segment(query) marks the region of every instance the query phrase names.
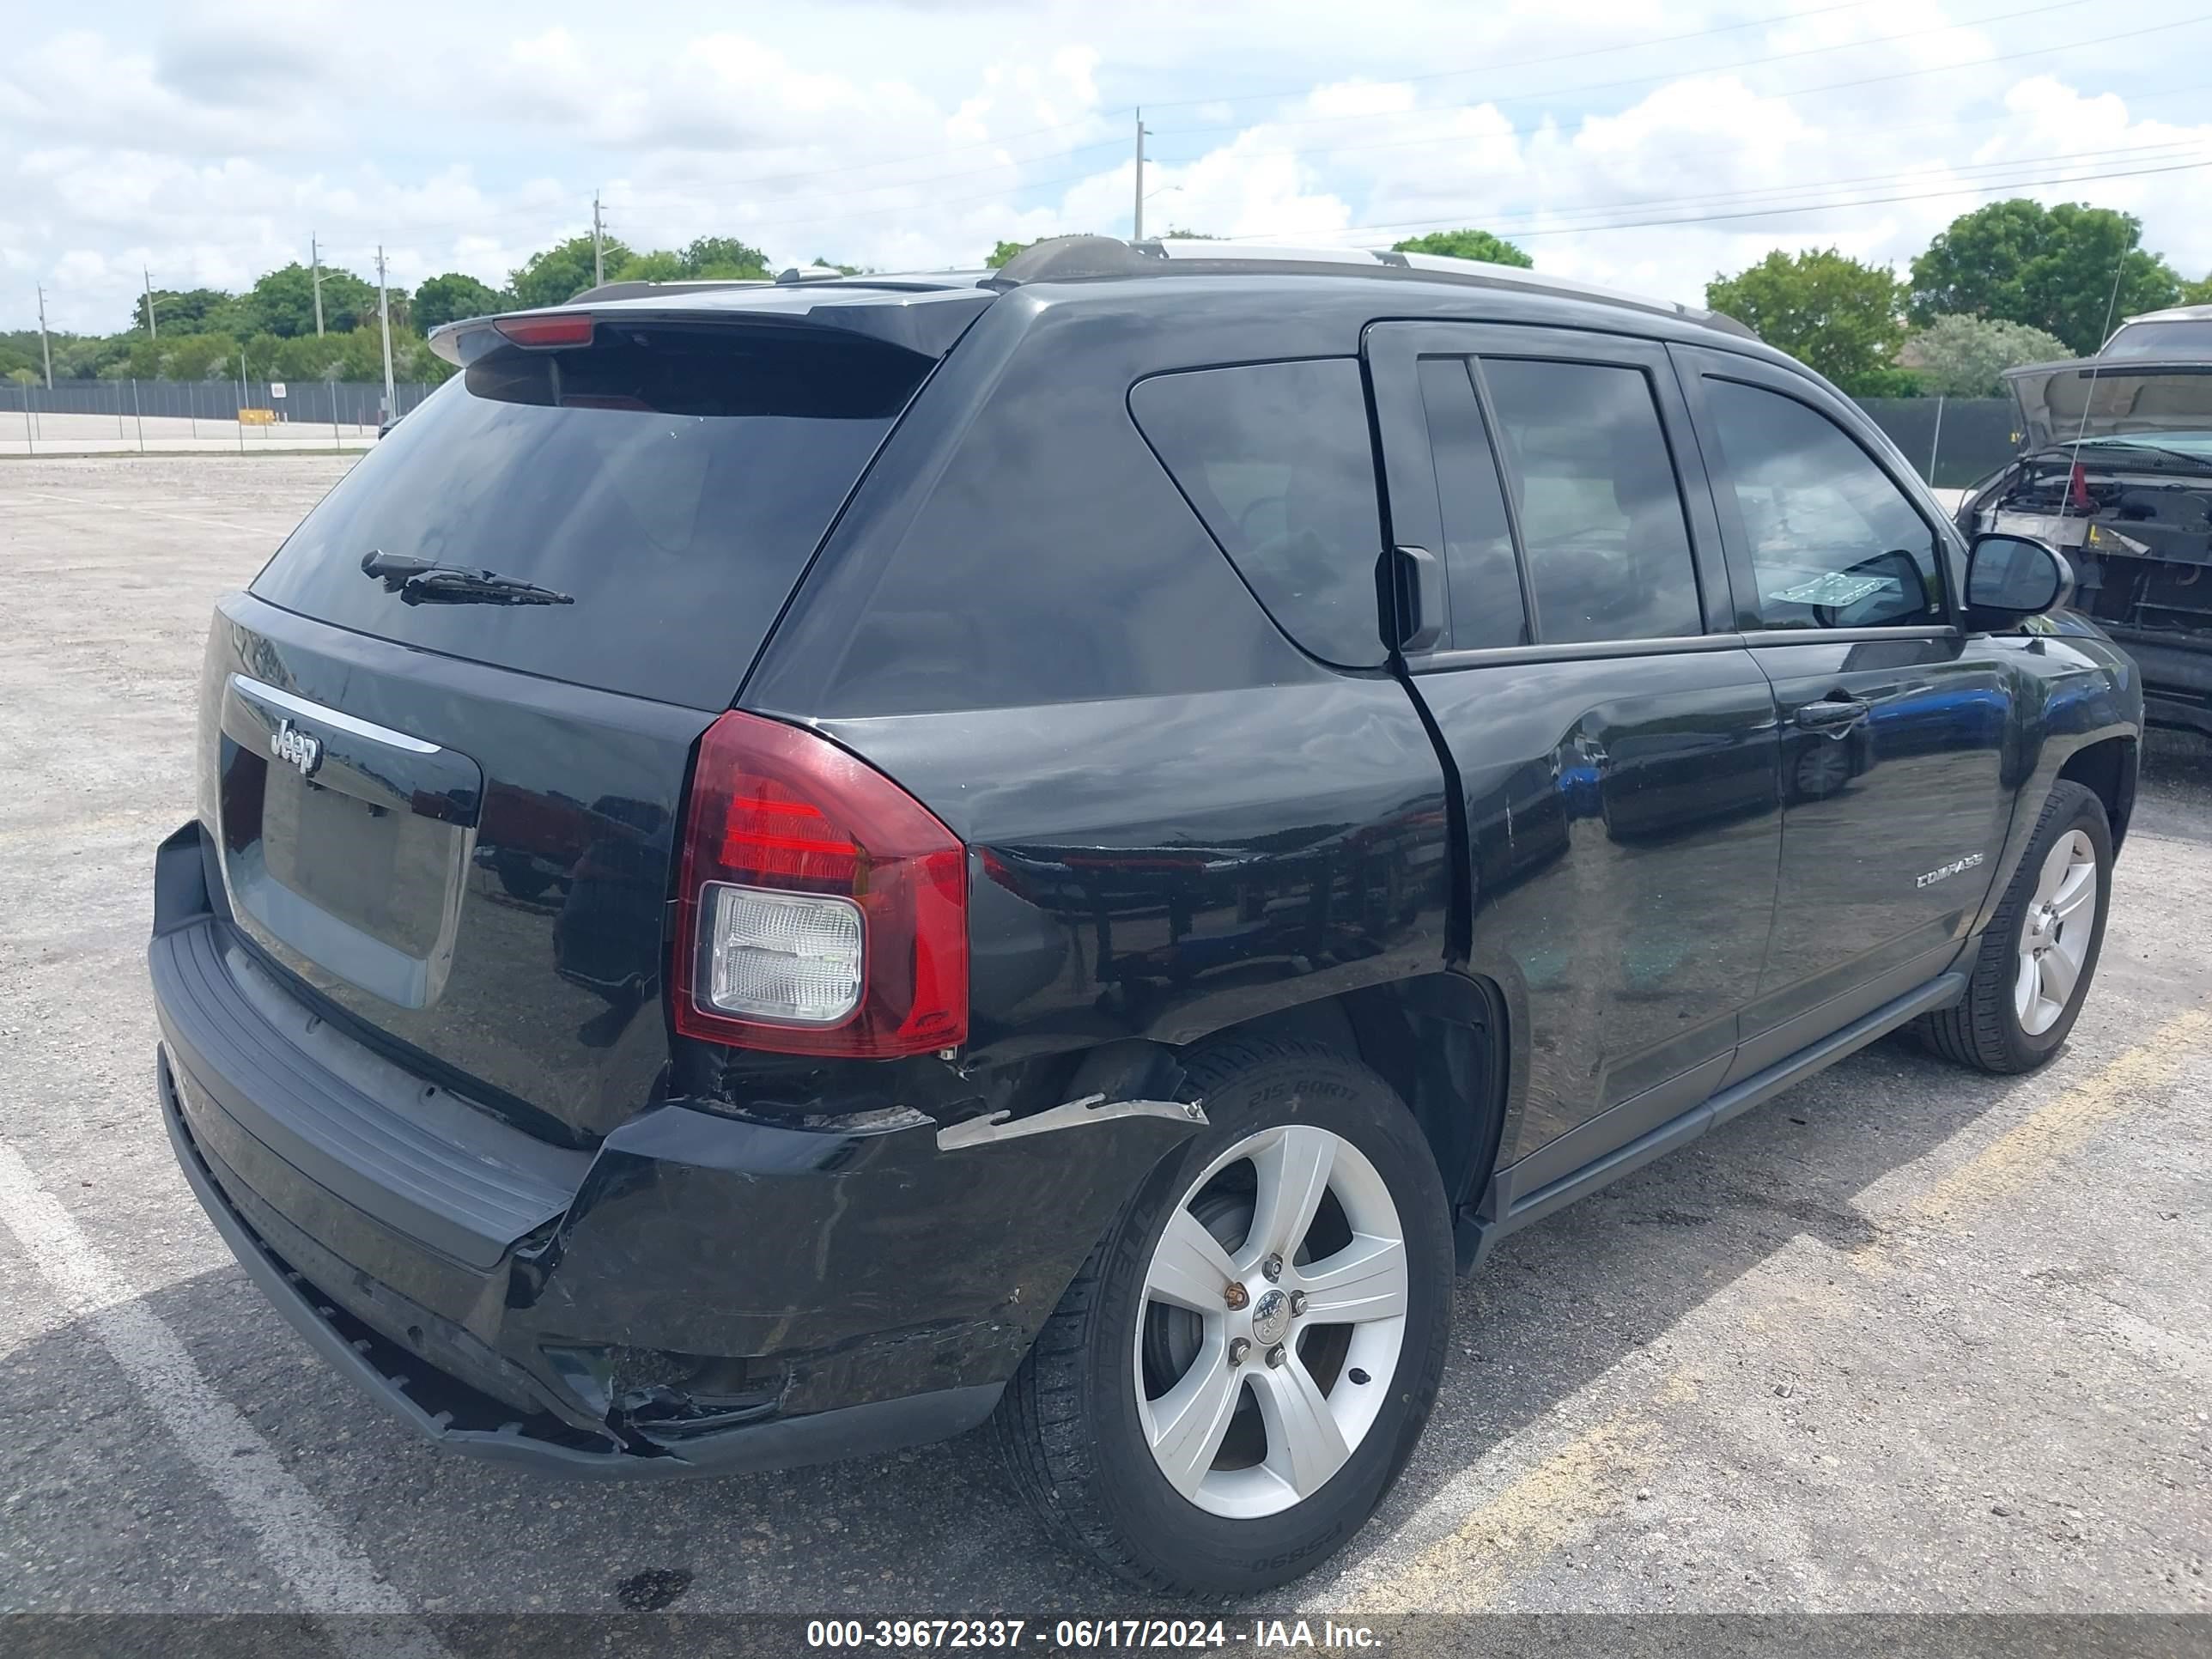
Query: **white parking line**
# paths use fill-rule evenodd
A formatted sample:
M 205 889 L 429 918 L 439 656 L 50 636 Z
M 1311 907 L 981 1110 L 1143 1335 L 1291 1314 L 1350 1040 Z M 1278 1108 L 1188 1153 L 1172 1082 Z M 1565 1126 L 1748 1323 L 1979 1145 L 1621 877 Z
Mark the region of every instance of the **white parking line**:
M 112 1268 L 10 1144 L 0 1139 L 0 1215 L 54 1291 L 64 1312 L 92 1331 L 307 1612 L 339 1616 L 329 1632 L 341 1648 L 355 1653 L 447 1659 L 447 1651 L 393 1587 L 384 1582 L 270 1446 L 207 1379 L 178 1337 Z M 380 1615 L 373 1624 L 351 1622 L 345 1615 Z
M 191 524 L 233 529 L 252 533 L 266 533 L 270 526 L 242 524 L 234 520 L 187 514 L 125 502 L 72 497 L 46 491 L 30 490 L 22 493 L 29 499 L 121 512 L 126 512 Z

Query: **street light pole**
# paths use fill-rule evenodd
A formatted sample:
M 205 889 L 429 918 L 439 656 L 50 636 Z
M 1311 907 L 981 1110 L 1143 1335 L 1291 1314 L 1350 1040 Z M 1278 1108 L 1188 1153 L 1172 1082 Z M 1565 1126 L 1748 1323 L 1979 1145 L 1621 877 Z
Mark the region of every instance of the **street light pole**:
M 158 331 L 155 316 L 155 303 L 150 287 L 150 273 L 142 266 L 142 274 L 145 285 L 146 309 L 149 338 L 158 338 Z
M 44 360 L 46 386 L 50 392 L 52 388 L 52 378 L 50 342 L 47 332 L 43 301 L 43 286 L 38 288 L 38 311 L 42 351 Z
M 325 336 L 325 323 L 320 289 L 319 249 L 315 237 L 311 234 L 311 275 L 316 333 L 319 338 Z
M 1145 198 L 1144 178 L 1145 169 L 1145 139 L 1146 133 L 1139 108 L 1136 112 L 1135 138 L 1134 203 L 1133 219 L 1133 240 L 1140 241 L 1144 239 L 1143 208 Z
M 378 282 L 384 377 L 384 407 L 387 420 L 397 413 L 391 337 L 388 295 L 384 252 L 380 244 L 377 252 Z

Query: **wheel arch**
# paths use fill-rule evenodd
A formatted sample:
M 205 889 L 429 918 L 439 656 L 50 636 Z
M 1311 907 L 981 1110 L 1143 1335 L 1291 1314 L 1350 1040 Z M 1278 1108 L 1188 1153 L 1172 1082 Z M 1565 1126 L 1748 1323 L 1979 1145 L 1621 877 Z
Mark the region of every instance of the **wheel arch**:
M 1472 1260 L 1474 1236 L 1464 1221 L 1486 1192 L 1495 1167 L 1504 1121 L 1510 1061 L 1510 1030 L 1505 998 L 1491 982 L 1447 969 L 1360 988 L 1256 1018 L 1212 1035 L 1221 1036 L 1280 1036 L 1322 1042 L 1351 1055 L 1378 1073 L 1411 1109 L 1436 1160 L 1452 1214 L 1462 1268 Z
M 2058 770 L 2056 781 L 2078 783 L 2096 795 L 2105 808 L 2114 853 L 2118 853 L 2123 843 L 2134 805 L 2137 773 L 2137 738 L 2118 735 L 2086 744 L 2069 756 Z

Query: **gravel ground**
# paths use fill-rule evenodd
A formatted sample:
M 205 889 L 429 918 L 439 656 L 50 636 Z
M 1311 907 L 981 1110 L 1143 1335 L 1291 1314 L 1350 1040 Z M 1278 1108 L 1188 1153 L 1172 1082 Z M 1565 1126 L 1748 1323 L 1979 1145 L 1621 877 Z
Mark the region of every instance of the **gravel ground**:
M 1457 1339 L 1439 1410 L 1405 1480 L 1338 1565 L 1268 1600 L 1296 1611 L 2212 1613 L 2212 751 L 2158 739 L 2124 857 L 2099 983 L 2068 1050 L 2032 1078 L 1989 1080 L 1887 1042 L 1504 1245 L 1459 1291 Z M 210 600 L 241 582 L 348 463 L 337 456 L 152 457 L 0 465 L 0 1611 L 529 1613 L 669 1603 L 687 1611 L 1092 1613 L 1127 1608 L 1128 1597 L 1042 1543 L 973 1438 L 873 1462 L 669 1487 L 576 1487 L 433 1453 L 329 1376 L 234 1266 L 176 1172 L 151 1099 L 155 1026 L 143 966 L 151 848 L 191 811 L 191 696 Z

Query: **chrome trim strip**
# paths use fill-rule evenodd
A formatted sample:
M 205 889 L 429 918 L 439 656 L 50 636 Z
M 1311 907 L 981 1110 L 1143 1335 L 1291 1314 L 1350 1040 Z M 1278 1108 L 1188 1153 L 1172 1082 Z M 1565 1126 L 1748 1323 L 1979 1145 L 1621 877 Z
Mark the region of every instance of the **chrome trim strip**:
M 232 688 L 250 701 L 261 702 L 298 717 L 317 721 L 358 737 L 407 752 L 428 756 L 444 752 L 438 745 L 314 702 L 235 672 L 229 677 Z

